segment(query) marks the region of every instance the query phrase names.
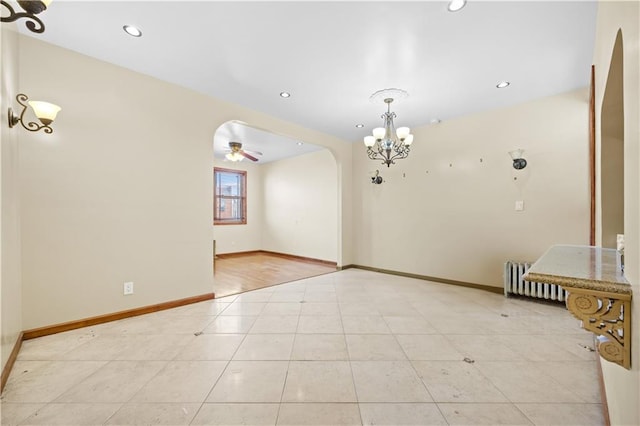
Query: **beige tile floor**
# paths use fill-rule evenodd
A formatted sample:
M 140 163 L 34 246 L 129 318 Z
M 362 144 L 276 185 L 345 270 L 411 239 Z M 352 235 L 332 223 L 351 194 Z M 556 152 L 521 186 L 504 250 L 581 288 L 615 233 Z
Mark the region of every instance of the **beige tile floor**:
M 505 298 L 499 294 L 352 269 L 130 319 L 25 341 L 1 399 L 2 425 L 121 425 L 144 424 L 181 425 L 308 425 L 382 425 L 603 425 L 594 353 L 585 348 L 593 347 L 593 339 L 563 307 Z

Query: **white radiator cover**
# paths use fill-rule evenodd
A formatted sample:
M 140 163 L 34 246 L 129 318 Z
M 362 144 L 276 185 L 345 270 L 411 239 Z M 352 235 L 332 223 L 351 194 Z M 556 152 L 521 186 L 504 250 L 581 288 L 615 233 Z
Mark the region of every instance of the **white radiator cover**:
M 558 301 L 567 301 L 568 292 L 558 285 L 545 283 L 530 282 L 526 281 L 522 278 L 531 266 L 532 263 L 526 262 L 506 261 L 504 267 L 504 292 L 505 296 L 512 294 L 534 298 Z

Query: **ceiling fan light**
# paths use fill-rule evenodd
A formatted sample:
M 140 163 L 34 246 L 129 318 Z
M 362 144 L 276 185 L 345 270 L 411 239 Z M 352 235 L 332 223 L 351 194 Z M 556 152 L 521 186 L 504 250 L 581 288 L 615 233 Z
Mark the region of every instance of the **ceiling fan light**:
M 225 155 L 226 159 L 233 162 L 237 162 L 242 161 L 244 157 L 238 153 L 236 152 L 231 152 Z
M 379 128 L 374 128 L 372 132 L 374 138 L 377 139 L 383 139 L 385 135 L 386 131 L 386 129 L 381 127 L 377 127 Z
M 364 138 L 364 142 L 365 146 L 370 147 L 371 147 L 375 144 L 376 140 L 377 139 L 373 136 L 365 136 Z
M 410 128 L 406 127 L 398 127 L 396 131 L 397 137 L 401 139 L 405 139 L 410 133 Z

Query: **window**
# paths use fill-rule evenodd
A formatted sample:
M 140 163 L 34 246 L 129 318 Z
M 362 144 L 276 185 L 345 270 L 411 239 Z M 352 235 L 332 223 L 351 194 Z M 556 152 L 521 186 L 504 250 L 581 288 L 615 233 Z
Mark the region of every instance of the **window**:
M 246 224 L 246 171 L 218 168 L 214 168 L 214 225 L 237 224 Z

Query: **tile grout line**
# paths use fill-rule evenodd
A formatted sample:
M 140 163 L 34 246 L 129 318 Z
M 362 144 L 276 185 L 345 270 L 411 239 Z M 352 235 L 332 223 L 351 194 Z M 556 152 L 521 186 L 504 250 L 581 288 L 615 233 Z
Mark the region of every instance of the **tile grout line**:
M 239 344 L 229 358 L 224 368 L 203 400 L 198 409 L 191 420 L 189 424 L 192 424 L 195 419 L 200 412 L 210 396 L 216 386 L 227 370 L 231 362 L 248 335 L 249 333 L 249 329 L 247 332 L 243 333 L 243 337 Z M 231 304 L 229 304 L 219 313 L 218 313 L 214 319 L 205 329 L 215 321 Z M 224 335 L 233 334 L 237 334 L 235 333 L 219 333 Z M 232 303 L 238 298 L 236 297 Z
M 289 372 L 296 340 L 298 335 L 297 330 L 299 326 L 300 322 L 302 307 L 301 307 L 296 326 L 296 330 L 294 333 L 294 337 L 290 352 L 289 357 L 287 364 L 287 368 L 280 397 L 280 402 L 278 405 L 278 410 L 276 416 L 274 426 L 278 424 L 278 423 L 283 402 L 283 399 L 288 379 L 289 379 Z M 305 295 L 306 293 L 306 286 L 305 288 Z M 304 301 L 304 295 L 303 298 Z

